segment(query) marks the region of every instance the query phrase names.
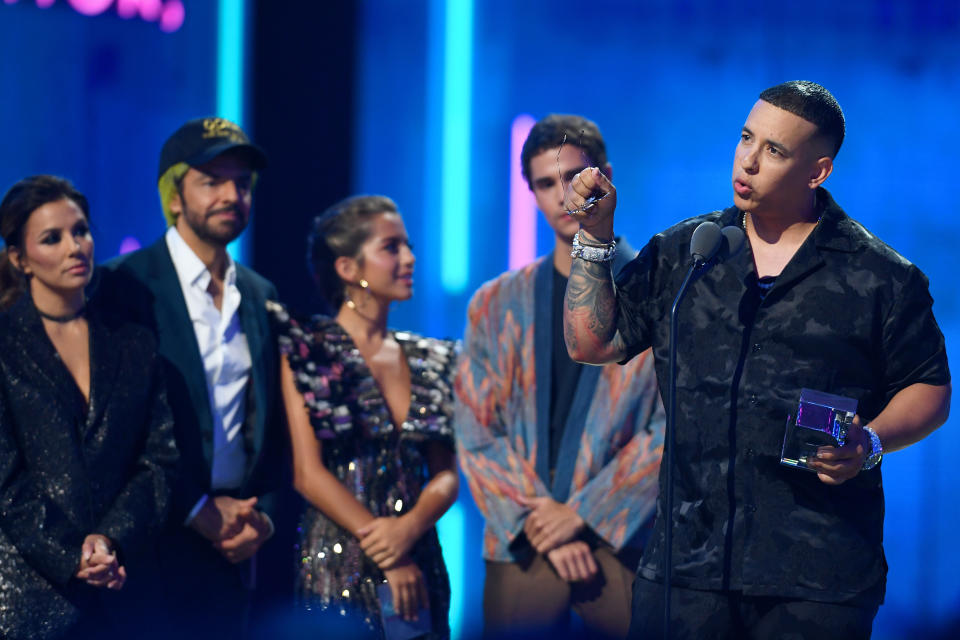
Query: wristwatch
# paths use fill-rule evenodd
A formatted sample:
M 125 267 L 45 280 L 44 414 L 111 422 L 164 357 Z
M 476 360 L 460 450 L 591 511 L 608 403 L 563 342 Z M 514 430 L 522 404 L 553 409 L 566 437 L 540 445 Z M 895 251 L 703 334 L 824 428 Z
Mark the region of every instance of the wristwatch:
M 883 452 L 882 444 L 879 437 L 875 431 L 867 425 L 861 428 L 868 434 L 871 444 L 871 449 L 864 461 L 861 470 L 870 470 L 879 464 L 882 458 Z

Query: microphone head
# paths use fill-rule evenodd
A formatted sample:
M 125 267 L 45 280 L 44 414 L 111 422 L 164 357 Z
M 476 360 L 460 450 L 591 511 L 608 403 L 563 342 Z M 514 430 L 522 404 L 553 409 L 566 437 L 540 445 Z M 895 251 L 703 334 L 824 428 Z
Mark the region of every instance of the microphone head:
M 745 235 L 742 229 L 738 226 L 731 225 L 723 228 L 721 231 L 723 237 L 718 256 L 718 261 L 722 262 L 737 255 L 743 249 L 745 242 Z
M 710 221 L 706 221 L 699 224 L 693 232 L 690 243 L 690 253 L 696 263 L 705 263 L 712 259 L 720 248 L 724 237 L 720 227 L 715 223 Z

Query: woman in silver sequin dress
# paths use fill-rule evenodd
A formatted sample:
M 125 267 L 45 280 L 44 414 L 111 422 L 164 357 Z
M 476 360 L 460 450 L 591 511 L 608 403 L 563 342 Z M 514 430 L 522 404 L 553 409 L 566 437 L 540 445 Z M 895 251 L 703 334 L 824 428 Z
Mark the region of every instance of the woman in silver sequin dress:
M 414 258 L 400 214 L 391 200 L 377 196 L 363 196 L 342 201 L 317 218 L 310 243 L 310 258 L 317 284 L 337 316 L 317 316 L 303 323 L 293 319 L 280 305 L 270 305 L 281 335 L 281 378 L 293 449 L 295 486 L 309 503 L 301 521 L 297 594 L 306 609 L 358 619 L 379 637 L 448 637 L 449 585 L 434 524 L 456 499 L 458 484 L 453 445 L 451 380 L 455 357 L 453 343 L 387 330 L 389 305 L 412 296 Z
M 93 270 L 93 243 L 89 229 L 87 200 L 66 181 L 50 176 L 37 176 L 17 182 L 0 202 L 0 231 L 7 247 L 0 255 L 0 424 L 0 638 L 121 637 L 127 630 L 117 624 L 129 609 L 122 602 L 129 569 L 131 582 L 143 577 L 132 567 L 147 555 L 164 516 L 177 455 L 157 359 L 149 335 L 142 328 L 110 322 L 83 293 Z

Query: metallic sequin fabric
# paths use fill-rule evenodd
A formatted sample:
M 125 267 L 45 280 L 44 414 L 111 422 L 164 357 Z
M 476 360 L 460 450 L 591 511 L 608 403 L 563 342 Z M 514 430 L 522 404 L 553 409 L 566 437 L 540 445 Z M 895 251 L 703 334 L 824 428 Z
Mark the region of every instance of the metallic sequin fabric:
M 303 324 L 291 318 L 282 306 L 271 304 L 269 308 L 278 322 L 281 350 L 288 357 L 298 388 L 303 395 L 317 437 L 323 441 L 323 463 L 376 517 L 399 516 L 412 508 L 428 480 L 425 452 L 427 442 L 440 442 L 453 448 L 451 377 L 456 356 L 453 342 L 425 338 L 406 332 L 392 333 L 405 352 L 411 373 L 412 402 L 407 420 L 396 430 L 380 390 L 350 336 L 330 317 L 318 316 Z M 303 607 L 362 618 L 369 628 L 382 634 L 377 585 L 384 582 L 383 572 L 365 556 L 356 539 L 347 531 L 310 506 L 301 520 L 297 596 Z M 449 583 L 435 529 L 431 530 L 416 543 L 410 556 L 424 574 L 430 596 L 433 638 L 448 638 Z
M 0 314 L 0 638 L 35 638 L 78 637 L 84 630 L 111 633 L 109 618 L 97 614 L 116 607 L 127 590 L 109 593 L 72 578 L 80 560 L 81 546 L 86 535 L 101 532 L 113 541 L 128 572 L 127 588 L 144 574 L 133 568 L 149 554 L 166 512 L 176 455 L 171 418 L 151 337 L 133 324 L 115 326 L 101 318 L 95 307 L 88 308 L 91 378 L 90 399 L 87 403 L 46 334 L 29 296 L 23 296 L 12 308 Z

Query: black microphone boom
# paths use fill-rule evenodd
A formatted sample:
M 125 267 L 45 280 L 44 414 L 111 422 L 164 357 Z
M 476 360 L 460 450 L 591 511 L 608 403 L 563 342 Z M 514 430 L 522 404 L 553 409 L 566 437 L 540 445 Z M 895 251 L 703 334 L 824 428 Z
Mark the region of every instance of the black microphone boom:
M 665 467 L 664 487 L 660 488 L 664 495 L 664 608 L 663 637 L 669 640 L 671 623 L 671 600 L 674 485 L 673 476 L 677 401 L 676 396 L 676 369 L 678 334 L 678 308 L 689 286 L 696 277 L 705 273 L 714 266 L 735 256 L 743 249 L 745 238 L 743 230 L 735 226 L 720 227 L 712 221 L 705 221 L 696 227 L 691 237 L 690 251 L 693 261 L 674 301 L 671 312 L 669 351 L 669 372 L 665 437 L 665 451 L 662 463 Z

